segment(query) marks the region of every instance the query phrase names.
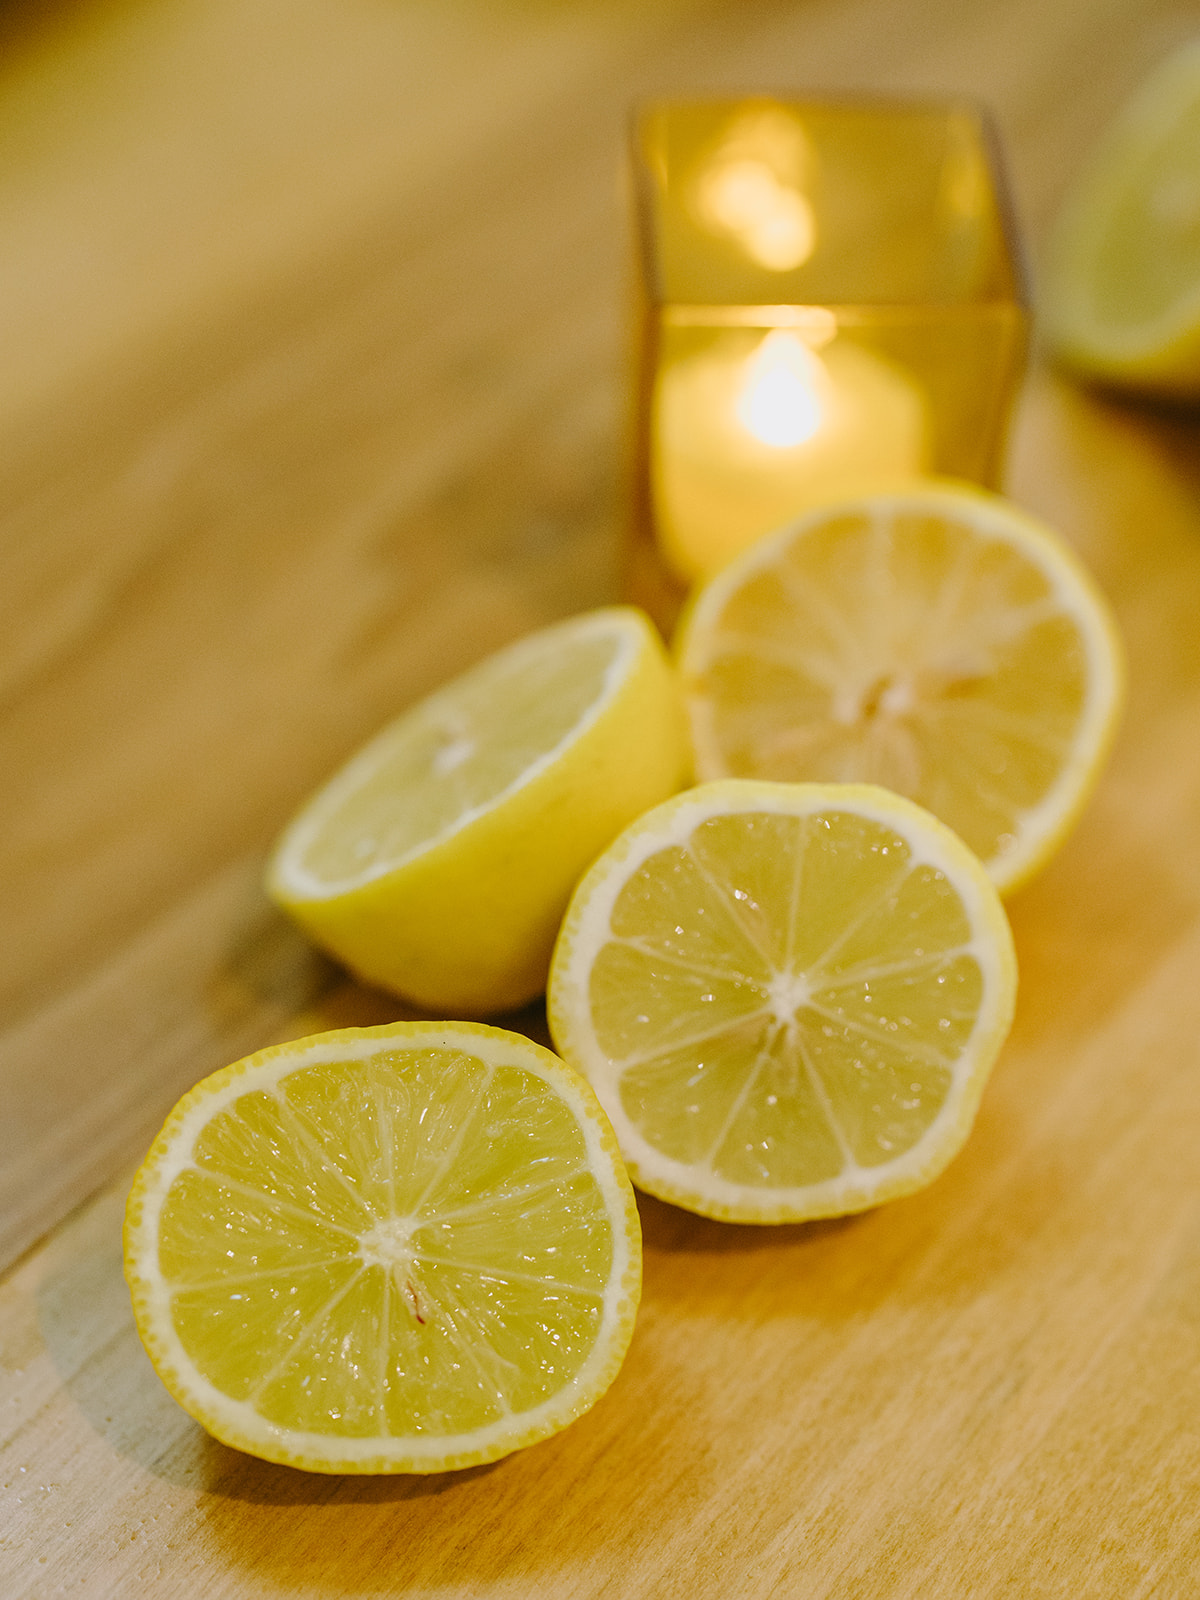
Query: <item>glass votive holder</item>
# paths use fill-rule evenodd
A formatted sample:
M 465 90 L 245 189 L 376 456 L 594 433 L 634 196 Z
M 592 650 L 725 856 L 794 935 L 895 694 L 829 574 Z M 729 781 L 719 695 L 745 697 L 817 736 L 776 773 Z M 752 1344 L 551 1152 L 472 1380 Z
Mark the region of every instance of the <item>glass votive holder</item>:
M 972 105 L 860 101 L 804 102 L 758 96 L 747 100 L 657 103 L 641 109 L 632 130 L 636 217 L 634 493 L 623 580 L 624 591 L 668 629 L 686 592 L 750 542 L 823 499 L 933 474 L 998 486 L 1009 416 L 1023 371 L 1029 329 L 1024 284 L 995 141 L 985 116 Z

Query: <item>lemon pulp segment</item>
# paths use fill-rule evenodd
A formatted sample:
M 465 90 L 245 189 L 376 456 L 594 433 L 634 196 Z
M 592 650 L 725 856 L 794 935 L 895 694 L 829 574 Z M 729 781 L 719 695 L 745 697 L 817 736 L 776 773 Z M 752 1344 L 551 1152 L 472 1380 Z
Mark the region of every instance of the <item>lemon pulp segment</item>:
M 567 652 L 515 649 L 489 659 L 485 669 L 466 673 L 448 690 L 436 691 L 371 743 L 329 788 L 298 839 L 292 871 L 307 876 L 314 891 L 327 893 L 348 888 L 392 869 L 452 829 L 461 827 L 515 786 L 530 779 L 601 704 L 621 658 L 629 655 L 629 639 L 617 630 L 607 630 L 580 637 Z

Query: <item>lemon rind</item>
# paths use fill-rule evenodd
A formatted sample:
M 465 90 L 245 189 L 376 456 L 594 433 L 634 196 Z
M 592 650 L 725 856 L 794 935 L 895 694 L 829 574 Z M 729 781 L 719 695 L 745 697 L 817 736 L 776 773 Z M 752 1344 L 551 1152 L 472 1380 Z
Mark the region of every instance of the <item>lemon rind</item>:
M 124 1228 L 125 1267 L 138 1334 L 163 1384 L 183 1408 L 219 1441 L 260 1458 L 317 1472 L 343 1474 L 434 1473 L 490 1462 L 554 1434 L 589 1410 L 610 1387 L 624 1360 L 632 1336 L 641 1286 L 641 1235 L 636 1203 L 612 1128 L 587 1080 L 552 1052 L 524 1037 L 478 1023 L 401 1022 L 373 1027 L 336 1030 L 259 1051 L 201 1080 L 172 1110 L 136 1176 L 127 1203 Z M 612 1228 L 613 1266 L 603 1296 L 603 1312 L 591 1355 L 568 1384 L 535 1407 L 467 1432 L 447 1435 L 344 1437 L 282 1427 L 220 1391 L 194 1367 L 174 1328 L 169 1310 L 170 1290 L 158 1267 L 157 1222 L 171 1182 L 185 1166 L 196 1136 L 218 1110 L 255 1087 L 271 1087 L 290 1071 L 324 1062 L 370 1057 L 387 1041 L 466 1051 L 494 1064 L 514 1064 L 544 1080 L 572 1110 L 585 1139 L 589 1168 L 603 1197 Z
M 551 1033 L 562 1055 L 589 1078 L 611 1122 L 634 1184 L 655 1196 L 717 1220 L 751 1223 L 796 1222 L 860 1211 L 922 1188 L 938 1176 L 962 1147 L 973 1124 L 987 1079 L 1010 1028 L 1015 1004 L 1017 969 L 1011 931 L 993 884 L 961 839 L 929 812 L 902 797 L 873 785 L 787 784 L 755 779 L 724 779 L 698 786 L 662 804 L 630 827 L 581 880 L 566 917 L 552 963 L 548 1005 Z M 984 990 L 975 1024 L 955 1064 L 952 1087 L 939 1113 L 918 1142 L 896 1159 L 812 1185 L 773 1188 L 735 1184 L 658 1152 L 633 1125 L 620 1103 L 619 1075 L 597 1041 L 587 1002 L 587 977 L 595 955 L 610 930 L 609 917 L 621 889 L 641 861 L 663 848 L 684 843 L 701 821 L 737 810 L 804 816 L 831 809 L 847 810 L 895 829 L 912 849 L 914 865 L 926 862 L 945 872 L 960 896 L 974 934 L 969 947 L 984 977 Z

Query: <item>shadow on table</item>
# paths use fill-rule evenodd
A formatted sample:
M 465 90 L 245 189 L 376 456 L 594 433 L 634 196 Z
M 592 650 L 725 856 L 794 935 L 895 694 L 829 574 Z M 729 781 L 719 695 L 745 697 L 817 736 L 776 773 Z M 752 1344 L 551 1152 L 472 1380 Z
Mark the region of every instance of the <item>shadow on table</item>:
M 358 1477 L 309 1473 L 257 1460 L 211 1439 L 166 1393 L 137 1338 L 122 1270 L 120 1236 L 124 1184 L 67 1222 L 47 1248 L 38 1296 L 39 1328 L 63 1385 L 94 1438 L 79 1446 L 97 1482 L 109 1482 L 114 1506 L 133 1494 L 159 1525 L 163 1537 L 196 1551 L 197 1522 L 203 1526 L 207 1559 L 216 1540 L 238 1585 L 259 1580 L 308 1586 L 325 1580 L 351 1592 L 400 1591 L 412 1584 L 450 1577 L 483 1581 L 589 1560 L 607 1536 L 603 1506 L 590 1500 L 600 1459 L 612 1459 L 623 1422 L 607 1398 L 568 1432 L 499 1462 L 452 1473 Z M 565 1493 L 572 1482 L 586 1487 L 568 1511 Z M 129 1466 L 143 1477 L 131 1487 Z
M 311 1034 L 338 1029 L 382 1025 L 398 1021 L 445 1021 L 444 1014 L 427 1011 L 399 996 L 360 981 L 331 958 L 316 949 L 290 919 L 268 902 L 260 899 L 240 929 L 210 985 L 209 1004 L 213 1013 L 230 1010 L 230 993 L 241 995 L 243 1010 L 249 1002 L 264 1015 L 273 1010 L 283 1018 L 265 1044 L 293 1040 Z M 541 999 L 517 1010 L 483 1019 L 493 1026 L 519 1033 L 546 1047 L 553 1048 Z

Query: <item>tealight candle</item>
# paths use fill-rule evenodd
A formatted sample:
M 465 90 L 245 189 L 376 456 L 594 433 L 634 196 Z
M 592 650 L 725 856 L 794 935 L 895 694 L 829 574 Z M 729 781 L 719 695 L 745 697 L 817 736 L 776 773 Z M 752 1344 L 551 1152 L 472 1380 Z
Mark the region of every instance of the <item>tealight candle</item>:
M 923 473 L 929 458 L 926 404 L 919 386 L 899 367 L 844 339 L 818 351 L 792 329 L 777 329 L 760 336 L 748 354 L 743 340 L 727 340 L 708 351 L 681 360 L 659 373 L 653 421 L 652 495 L 662 550 L 672 571 L 687 582 L 705 578 L 755 537 L 767 532 L 815 501 L 874 482 L 891 482 Z
M 635 125 L 640 247 L 635 505 L 625 576 L 625 592 L 669 627 L 687 586 L 708 576 L 740 549 L 818 500 L 932 472 L 997 486 L 1006 426 L 1025 358 L 1026 313 L 991 142 L 979 113 L 966 106 L 792 103 L 766 97 L 739 103 L 715 102 L 650 106 Z

